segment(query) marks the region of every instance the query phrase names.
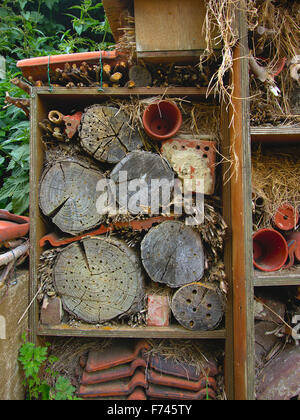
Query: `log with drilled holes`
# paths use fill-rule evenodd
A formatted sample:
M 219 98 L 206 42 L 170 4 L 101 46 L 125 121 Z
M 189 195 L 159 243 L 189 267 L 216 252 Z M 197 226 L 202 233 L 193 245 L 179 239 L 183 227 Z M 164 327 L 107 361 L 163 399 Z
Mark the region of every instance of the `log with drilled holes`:
M 198 233 L 183 223 L 178 221 L 167 221 L 151 229 L 144 238 L 141 245 L 141 255 L 143 264 L 152 281 L 165 284 L 172 288 L 176 288 L 201 279 L 204 274 L 204 254 L 202 242 Z
M 88 323 L 100 323 L 137 312 L 142 309 L 144 292 L 143 276 L 139 259 L 134 251 L 124 243 L 118 240 L 113 240 L 103 237 L 88 237 L 65 248 L 58 256 L 53 269 L 54 282 L 57 293 L 61 297 L 65 311 Z
M 216 329 L 220 324 L 223 318 L 225 307 L 223 299 L 213 286 L 200 283 L 194 283 L 182 287 L 173 295 L 171 307 L 174 316 L 179 323 L 187 329 L 201 331 L 207 331 Z
M 128 152 L 143 148 L 142 141 L 138 133 L 129 126 L 129 119 L 124 112 L 117 108 L 108 106 L 96 105 L 92 105 L 86 109 L 82 117 L 80 133 L 81 143 L 83 149 L 97 160 L 113 164 L 118 163 L 121 159 L 125 157 Z
M 39 192 L 39 199 L 40 207 L 44 215 L 50 217 L 55 225 L 57 225 L 61 231 L 74 235 L 78 234 L 96 227 L 103 221 L 103 215 L 98 214 L 96 208 L 96 202 L 97 198 L 96 189 L 98 182 L 104 179 L 104 175 L 100 170 L 93 168 L 87 163 L 75 160 L 63 160 L 57 162 L 45 170 L 41 178 Z
M 121 209 L 127 208 L 130 213 L 135 214 L 141 213 L 158 214 L 161 207 L 164 209 L 164 214 L 170 210 L 170 205 L 174 184 L 174 173 L 166 159 L 154 153 L 143 151 L 136 151 L 128 154 L 112 171 L 110 177 L 116 185 L 117 194 L 116 198 Z

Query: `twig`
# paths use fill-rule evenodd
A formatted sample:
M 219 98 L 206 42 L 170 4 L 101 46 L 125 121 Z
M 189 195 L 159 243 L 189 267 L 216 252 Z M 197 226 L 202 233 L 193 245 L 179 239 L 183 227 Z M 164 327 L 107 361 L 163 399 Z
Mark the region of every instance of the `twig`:
M 0 255 L 0 266 L 6 265 L 12 263 L 10 262 L 14 262 L 28 251 L 29 247 L 29 241 L 28 241 L 23 244 L 12 250 L 4 254 Z

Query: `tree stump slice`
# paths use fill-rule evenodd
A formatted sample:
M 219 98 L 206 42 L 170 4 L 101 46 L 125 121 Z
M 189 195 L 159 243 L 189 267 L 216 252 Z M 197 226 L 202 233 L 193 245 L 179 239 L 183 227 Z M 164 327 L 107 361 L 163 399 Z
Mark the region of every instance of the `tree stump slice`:
M 156 154 L 144 151 L 136 151 L 128 154 L 113 170 L 110 175 L 110 177 L 115 183 L 117 191 L 117 196 L 116 198 L 121 208 L 124 207 L 124 200 L 128 206 L 128 210 L 130 213 L 137 214 L 142 212 L 146 213 L 150 212 L 151 203 L 152 181 L 155 180 L 167 180 L 170 184 L 170 197 L 171 199 L 174 183 L 174 173 L 167 160 Z M 127 193 L 125 198 L 123 193 L 119 194 L 122 180 L 120 177 L 120 172 L 127 173 Z M 165 205 L 169 206 L 170 202 L 169 197 L 165 203 L 160 193 L 158 200 L 158 204 L 160 207 Z M 135 184 L 141 179 L 145 188 L 137 189 Z M 136 194 L 138 193 L 140 206 L 134 206 Z
M 117 108 L 113 107 L 98 105 L 93 105 L 85 110 L 81 122 L 80 136 L 83 149 L 90 155 L 98 161 L 114 164 L 118 163 L 129 152 L 143 148 L 143 144 L 139 134 L 130 127 L 128 123 L 128 118 L 125 113 Z
M 134 251 L 121 241 L 98 237 L 88 237 L 65 248 L 58 256 L 53 271 L 55 288 L 63 303 L 64 309 L 71 314 L 88 323 L 100 323 L 133 313 L 141 310 L 144 294 L 143 276 L 139 259 Z
M 64 160 L 56 163 L 46 170 L 41 177 L 39 192 L 39 197 L 40 207 L 44 215 L 50 217 L 55 225 L 57 225 L 61 231 L 74 235 L 87 231 L 99 225 L 103 220 L 103 215 L 98 214 L 96 208 L 96 202 L 97 198 L 96 189 L 97 183 L 104 178 L 103 172 L 90 168 L 88 164 L 72 160 Z
M 204 274 L 204 254 L 202 242 L 199 234 L 192 229 L 181 222 L 175 221 L 166 221 L 151 229 L 144 238 L 141 244 L 141 254 L 142 262 L 148 275 L 154 282 L 163 283 L 172 288 L 176 288 L 201 279 Z
M 171 306 L 172 312 L 177 321 L 184 327 L 190 330 L 201 331 L 207 331 L 216 329 L 221 323 L 224 313 L 224 303 L 220 295 L 210 287 L 206 287 L 204 284 L 198 283 L 194 283 L 182 287 L 174 294 Z

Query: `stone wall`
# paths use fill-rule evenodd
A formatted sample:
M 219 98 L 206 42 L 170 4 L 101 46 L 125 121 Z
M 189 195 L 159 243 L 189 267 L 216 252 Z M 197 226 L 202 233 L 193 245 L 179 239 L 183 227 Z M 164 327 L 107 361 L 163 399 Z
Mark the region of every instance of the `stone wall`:
M 22 384 L 23 378 L 22 370 L 17 360 L 19 349 L 22 343 L 21 335 L 27 330 L 27 324 L 28 320 L 26 316 L 18 326 L 19 320 L 28 306 L 28 288 L 29 276 L 27 271 L 20 271 L 12 275 L 11 285 L 6 293 L 0 292 L 0 400 L 24 400 L 24 388 Z

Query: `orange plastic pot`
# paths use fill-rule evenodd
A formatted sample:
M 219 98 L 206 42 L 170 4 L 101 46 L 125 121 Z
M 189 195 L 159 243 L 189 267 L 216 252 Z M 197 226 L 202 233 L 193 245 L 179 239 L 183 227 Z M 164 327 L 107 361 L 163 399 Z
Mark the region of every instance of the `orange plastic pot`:
M 144 128 L 147 134 L 153 139 L 159 141 L 163 141 L 174 137 L 181 127 L 182 123 L 182 115 L 178 107 L 174 102 L 166 101 L 161 101 L 155 103 L 148 106 L 144 113 L 143 118 L 143 122 Z
M 17 67 L 21 69 L 23 76 L 27 79 L 31 76 L 34 81 L 48 81 L 48 66 L 51 72 L 58 68 L 64 68 L 65 63 L 75 64 L 80 65 L 83 61 L 91 64 L 95 64 L 99 63 L 101 57 L 103 63 L 109 63 L 113 65 L 121 58 L 126 61 L 126 58 L 114 50 L 115 51 L 104 51 L 88 52 L 69 54 L 39 57 L 21 60 L 17 62 Z
M 288 258 L 289 251 L 287 242 L 283 236 L 278 231 L 271 229 L 261 229 L 253 235 L 253 262 L 255 267 L 260 270 L 266 272 L 271 272 L 279 270 L 284 266 Z
M 297 226 L 299 219 L 299 214 L 297 210 L 291 204 L 287 203 L 283 205 L 277 210 L 277 211 L 274 217 L 274 222 L 277 228 L 283 231 L 288 231 L 293 229 Z

